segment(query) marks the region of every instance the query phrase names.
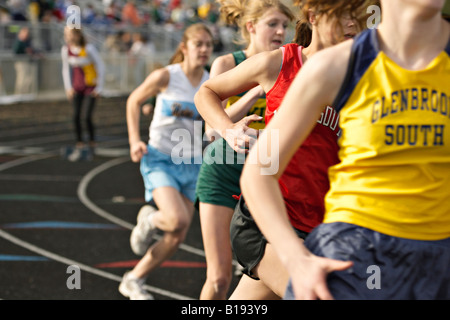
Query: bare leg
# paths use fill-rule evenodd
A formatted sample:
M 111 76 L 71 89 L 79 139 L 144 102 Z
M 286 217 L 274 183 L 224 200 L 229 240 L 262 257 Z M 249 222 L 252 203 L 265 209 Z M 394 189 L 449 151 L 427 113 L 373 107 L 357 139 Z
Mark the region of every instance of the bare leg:
M 232 294 L 228 300 L 278 300 L 281 298 L 272 292 L 261 280 L 255 280 L 244 274 L 241 278 L 237 286 Z
M 200 215 L 202 234 L 207 264 L 207 277 L 200 295 L 200 300 L 225 300 L 230 286 L 232 275 L 232 251 L 230 241 L 230 223 L 234 210 L 228 207 L 214 205 L 206 203 L 200 203 Z
M 256 276 L 262 280 L 267 287 L 280 297 L 284 296 L 285 291 L 289 278 L 289 276 L 285 268 L 281 262 L 278 256 L 271 245 L 267 243 L 265 251 L 263 258 L 257 266 L 253 270 Z
M 153 221 L 156 227 L 164 232 L 163 237 L 148 249 L 146 253 L 134 268 L 131 273 L 138 278 L 144 278 L 163 262 L 173 255 L 184 240 L 189 228 L 192 218 L 194 209 L 192 203 L 175 189 L 170 187 L 163 187 L 154 190 L 153 195 L 159 210 L 155 215 Z
M 289 277 L 287 272 L 270 244 L 267 244 L 265 250 L 264 256 L 259 263 L 252 271 L 259 280 L 253 279 L 247 276 L 243 276 L 235 290 L 229 299 L 238 300 L 255 300 L 278 299 L 283 298 Z

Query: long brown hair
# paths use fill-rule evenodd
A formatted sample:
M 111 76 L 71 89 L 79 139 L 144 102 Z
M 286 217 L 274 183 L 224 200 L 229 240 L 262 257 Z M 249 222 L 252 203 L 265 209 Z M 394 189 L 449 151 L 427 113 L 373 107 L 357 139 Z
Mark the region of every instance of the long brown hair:
M 293 3 L 300 8 L 300 17 L 296 24 L 296 31 L 293 41 L 302 46 L 307 47 L 311 43 L 312 37 L 312 27 L 309 21 L 309 10 L 313 11 L 319 18 L 324 15 L 329 19 L 331 19 L 337 28 L 342 28 L 339 22 L 344 15 L 349 15 L 355 21 L 358 30 L 362 30 L 366 27 L 364 25 L 368 17 L 366 10 L 369 5 L 379 5 L 379 0 L 348 0 L 344 1 L 328 0 L 294 0 Z
M 83 29 L 77 28 L 65 27 L 69 29 L 69 33 L 70 31 L 74 37 L 74 44 L 77 46 L 82 47 L 86 46 L 87 42 L 86 38 L 82 30 Z
M 220 15 L 222 20 L 229 25 L 234 25 L 238 27 L 240 31 L 241 39 L 234 41 L 240 44 L 244 44 L 248 45 L 250 42 L 250 35 L 246 27 L 246 23 L 251 21 L 255 23 L 270 9 L 274 8 L 276 9 L 288 17 L 290 21 L 294 21 L 295 17 L 290 8 L 280 0 L 257 0 L 259 1 L 251 0 L 216 0 L 220 5 Z
M 169 62 L 171 64 L 179 63 L 184 61 L 184 55 L 181 49 L 181 45 L 182 43 L 186 45 L 193 35 L 196 34 L 201 31 L 206 31 L 213 39 L 213 35 L 210 29 L 205 24 L 201 23 L 195 23 L 186 28 L 183 34 L 182 39 L 175 52 L 171 58 Z

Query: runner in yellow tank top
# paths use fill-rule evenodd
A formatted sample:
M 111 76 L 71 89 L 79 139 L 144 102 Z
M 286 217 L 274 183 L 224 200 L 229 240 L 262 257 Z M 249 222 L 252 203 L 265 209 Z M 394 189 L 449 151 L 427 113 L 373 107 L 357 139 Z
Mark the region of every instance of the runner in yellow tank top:
M 352 223 L 394 236 L 423 240 L 437 240 L 450 236 L 450 196 L 448 187 L 450 183 L 450 154 L 448 149 L 450 142 L 450 45 L 422 70 L 409 70 L 400 66 L 378 48 L 377 33 L 375 29 L 355 41 L 353 57 L 357 63 L 354 67 L 352 82 L 344 85 L 336 106 L 340 111 L 340 124 L 343 134 L 340 145 L 340 164 L 331 169 L 330 176 L 333 186 L 326 199 L 328 213 L 324 222 L 334 222 L 338 221 Z
M 450 163 L 450 25 L 440 14 L 446 0 L 381 0 L 382 18 L 378 29 L 365 31 L 357 38 L 318 53 L 302 68 L 275 116 L 250 152 L 241 179 L 243 194 L 256 221 L 279 255 L 291 277 L 285 298 L 318 299 L 450 299 Z M 326 105 L 333 105 L 340 113 L 340 163 L 330 169 L 330 189 L 326 198 L 326 214 L 324 222 L 310 233 L 304 244 L 291 231 L 277 182 L 292 155 L 308 134 Z M 257 158 L 260 146 L 265 149 L 272 150 L 270 137 L 276 130 L 280 137 L 276 142 L 279 152 L 272 156 L 272 161 L 279 161 L 279 172 L 273 175 L 264 174 L 264 166 Z M 346 7 L 361 2 L 354 0 L 345 2 Z M 321 0 L 324 5 L 330 0 Z

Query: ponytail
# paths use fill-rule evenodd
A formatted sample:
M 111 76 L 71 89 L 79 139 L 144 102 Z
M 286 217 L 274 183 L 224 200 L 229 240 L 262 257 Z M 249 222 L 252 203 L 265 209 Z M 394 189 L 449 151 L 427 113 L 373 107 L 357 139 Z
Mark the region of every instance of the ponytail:
M 181 49 L 181 44 L 179 44 L 175 52 L 172 56 L 169 61 L 169 65 L 170 64 L 180 63 L 184 61 L 184 55 Z
M 301 18 L 296 25 L 296 32 L 293 41 L 298 44 L 306 47 L 311 43 L 312 37 L 312 27 L 309 21 L 309 11 L 311 10 L 315 13 L 317 17 L 326 16 L 334 22 L 335 28 L 342 28 L 342 27 L 339 21 L 344 15 L 349 14 L 354 21 L 358 30 L 364 30 L 364 22 L 367 21 L 368 15 L 366 11 L 367 7 L 372 4 L 379 4 L 379 0 L 348 0 L 344 1 L 326 0 L 294 0 L 293 4 L 299 7 L 301 12 Z
M 310 25 L 305 19 L 301 19 L 297 21 L 295 29 L 295 35 L 293 41 L 295 43 L 303 47 L 308 47 L 310 44 L 312 40 L 312 30 Z
M 244 14 L 247 1 L 243 0 L 216 0 L 220 5 L 220 16 L 223 21 L 227 24 L 231 25 L 235 25 L 241 27 L 239 22 L 240 22 Z

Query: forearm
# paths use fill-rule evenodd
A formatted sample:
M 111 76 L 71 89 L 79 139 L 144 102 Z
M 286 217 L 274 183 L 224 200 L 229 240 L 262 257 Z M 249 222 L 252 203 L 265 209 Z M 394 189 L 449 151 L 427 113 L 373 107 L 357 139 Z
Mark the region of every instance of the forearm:
M 250 90 L 242 97 L 234 103 L 229 107 L 225 109 L 225 111 L 233 122 L 237 122 L 246 116 L 253 106 L 258 100 L 261 96 L 262 91 L 259 86 Z
M 212 90 L 205 86 L 202 86 L 196 94 L 195 97 L 195 103 L 198 110 L 201 115 L 209 127 L 215 130 L 223 136 L 224 132 L 233 125 L 233 122 L 225 111 L 222 106 L 222 102 L 220 99 Z
M 283 197 L 279 186 L 278 179 L 273 175 L 261 175 L 261 167 L 248 161 L 242 174 L 241 181 L 241 187 L 244 198 L 258 226 L 279 257 L 282 263 L 286 268 L 289 271 L 294 263 L 293 261 L 308 255 L 308 252 L 304 246 L 302 241 L 295 232 L 289 220 Z
M 131 97 L 127 100 L 126 115 L 128 132 L 129 144 L 131 145 L 134 143 L 141 141 L 140 132 L 139 119 L 140 121 L 140 110 L 139 105 L 136 100 Z

